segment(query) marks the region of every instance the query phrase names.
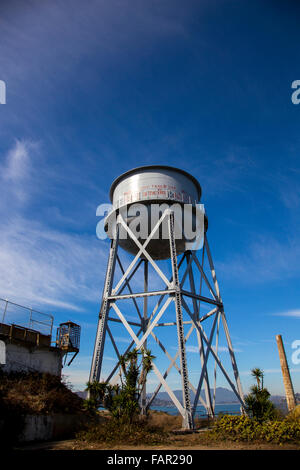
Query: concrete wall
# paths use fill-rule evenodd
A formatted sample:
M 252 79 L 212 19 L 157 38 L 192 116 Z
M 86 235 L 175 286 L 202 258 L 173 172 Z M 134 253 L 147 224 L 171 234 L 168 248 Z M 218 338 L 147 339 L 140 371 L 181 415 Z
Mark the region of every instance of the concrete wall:
M 72 437 L 89 422 L 89 418 L 84 415 L 69 415 L 56 414 L 52 415 L 27 415 L 25 418 L 23 431 L 19 437 L 19 442 L 44 441 Z
M 37 371 L 43 373 L 48 373 L 59 376 L 61 375 L 62 361 L 62 352 L 58 349 L 29 348 L 22 345 L 6 342 L 6 364 L 1 367 L 6 372 L 15 372 L 20 371 L 27 372 Z

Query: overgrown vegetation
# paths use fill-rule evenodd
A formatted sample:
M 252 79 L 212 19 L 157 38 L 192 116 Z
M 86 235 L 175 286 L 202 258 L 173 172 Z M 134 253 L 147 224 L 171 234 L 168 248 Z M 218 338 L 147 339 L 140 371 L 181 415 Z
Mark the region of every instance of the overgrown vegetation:
M 212 430 L 208 434 L 210 438 L 220 440 L 247 441 L 260 441 L 277 443 L 296 442 L 300 443 L 300 422 L 299 418 L 300 414 L 295 410 L 285 418 L 281 418 L 280 413 L 275 406 L 270 400 L 270 394 L 264 386 L 264 374 L 261 369 L 255 368 L 250 372 L 256 381 L 256 385 L 252 386 L 249 394 L 245 396 L 246 411 L 249 416 L 231 416 L 225 415 L 216 420 Z
M 156 445 L 169 443 L 169 433 L 160 427 L 156 426 L 152 426 L 144 420 L 138 421 L 137 419 L 134 423 L 124 422 L 121 425 L 116 419 L 110 418 L 104 421 L 104 423 L 90 427 L 88 430 L 80 432 L 77 436 L 78 440 L 89 443 L 98 442 L 104 443 L 107 445 L 121 444 L 132 445 Z
M 145 385 L 147 376 L 152 368 L 152 361 L 154 358 L 149 350 L 143 349 L 139 350 L 135 349 L 120 357 L 119 369 L 120 381 L 120 385 L 112 385 L 102 382 L 87 383 L 87 389 L 89 393 L 89 399 L 85 400 L 85 408 L 96 413 L 101 405 L 108 410 L 110 416 L 105 419 L 101 424 L 91 426 L 89 429 L 78 434 L 79 441 L 94 442 L 102 442 L 108 444 L 120 443 L 131 444 L 145 444 L 152 445 L 166 443 L 168 438 L 168 433 L 157 424 L 152 424 L 146 416 L 140 417 L 140 398 Z
M 300 422 L 292 422 L 287 419 L 280 421 L 276 420 L 272 420 L 261 422 L 247 416 L 234 416 L 224 415 L 217 420 L 213 428 L 209 433 L 209 437 L 219 440 L 248 441 L 262 441 L 278 443 L 293 442 L 300 442 Z
M 6 374 L 0 371 L 0 401 L 2 409 L 8 407 L 17 409 L 21 414 L 41 414 L 64 413 L 72 414 L 81 413 L 83 409 L 83 401 L 78 395 L 71 391 L 67 384 L 62 381 L 60 377 L 45 373 L 32 372 L 28 373 L 20 372 Z
M 30 414 L 41 414 L 64 413 L 74 414 L 83 412 L 83 400 L 70 390 L 66 384 L 58 377 L 50 374 L 32 373 L 4 373 L 0 368 L 0 434 L 2 442 L 8 445 L 16 441 L 18 436 L 21 432 L 24 424 L 24 416 Z
M 120 445 L 146 445 L 175 444 L 177 438 L 171 431 L 181 428 L 181 417 L 153 411 L 146 417 L 139 416 L 140 411 L 139 402 L 142 390 L 147 374 L 151 369 L 151 351 L 140 352 L 135 350 L 130 354 L 121 358 L 120 367 L 121 386 L 113 387 L 103 383 L 88 384 L 91 398 L 86 401 L 86 406 L 98 409 L 100 405 L 106 407 L 109 412 L 103 420 L 102 424 L 94 425 L 78 435 L 79 446 L 86 446 L 103 445 L 107 446 Z M 270 400 L 270 394 L 263 384 L 264 372 L 257 368 L 251 371 L 256 381 L 256 385 L 252 387 L 250 392 L 245 398 L 248 415 L 238 416 L 224 415 L 213 421 L 199 420 L 195 423 L 197 428 L 212 426 L 211 428 L 200 433 L 192 435 L 186 445 L 214 445 L 225 441 L 259 443 L 282 444 L 287 443 L 300 444 L 300 412 L 296 409 L 285 418 L 281 418 L 278 411 Z M 145 357 L 150 358 L 144 362 Z
M 300 422 L 300 405 L 297 405 L 288 415 L 286 419 L 290 422 Z
M 268 390 L 263 386 L 264 374 L 260 368 L 256 368 L 251 371 L 252 376 L 256 379 L 257 385 L 252 386 L 249 394 L 245 396 L 246 411 L 250 417 L 255 418 L 257 421 L 262 423 L 263 421 L 273 419 L 279 418 L 279 413 L 274 404 L 271 402 L 270 397 L 271 396 Z
M 140 412 L 140 398 L 145 385 L 147 376 L 152 368 L 152 361 L 154 358 L 149 350 L 143 349 L 139 350 L 135 349 L 120 357 L 120 366 L 119 371 L 121 384 L 112 386 L 106 383 L 88 382 L 87 387 L 90 397 L 85 402 L 86 409 L 91 410 L 96 410 L 101 406 L 108 409 L 113 419 L 123 424 L 132 424 Z

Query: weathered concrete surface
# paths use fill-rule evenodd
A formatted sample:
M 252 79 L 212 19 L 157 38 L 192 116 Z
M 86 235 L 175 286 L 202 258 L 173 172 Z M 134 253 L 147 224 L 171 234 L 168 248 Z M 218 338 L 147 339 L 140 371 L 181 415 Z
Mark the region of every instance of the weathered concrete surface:
M 24 345 L 6 342 L 6 363 L 2 366 L 2 370 L 7 373 L 12 372 L 30 372 L 35 371 L 43 373 L 48 373 L 59 376 L 61 375 L 62 363 L 62 352 L 57 348 L 31 348 Z
M 34 416 L 27 415 L 25 419 L 23 431 L 18 440 L 21 442 L 40 441 L 50 440 L 52 436 L 53 432 L 53 416 L 44 416 L 32 415 Z
M 55 414 L 53 415 L 27 415 L 25 418 L 24 427 L 22 432 L 18 439 L 19 442 L 46 441 L 72 437 L 74 437 L 75 433 L 84 427 L 89 421 L 89 417 L 85 415 L 71 415 Z

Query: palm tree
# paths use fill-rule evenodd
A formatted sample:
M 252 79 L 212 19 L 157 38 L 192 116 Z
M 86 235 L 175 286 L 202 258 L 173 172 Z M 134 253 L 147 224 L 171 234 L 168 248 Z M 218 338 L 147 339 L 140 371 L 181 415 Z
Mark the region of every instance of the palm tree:
M 255 385 L 250 388 L 250 393 L 244 397 L 246 408 L 247 413 L 252 417 L 256 419 L 261 422 L 267 420 L 274 419 L 277 415 L 275 406 L 270 400 L 270 395 L 269 391 L 265 388 L 261 388 Z
M 85 401 L 84 405 L 86 409 L 92 411 L 96 411 L 101 405 L 105 406 L 108 391 L 106 382 L 99 382 L 95 381 L 93 382 L 87 382 L 87 386 L 86 391 L 88 391 L 88 397 Z
M 140 388 L 140 394 L 143 389 L 145 385 L 147 376 L 148 374 L 152 369 L 152 362 L 155 358 L 155 356 L 151 355 L 151 351 L 148 349 L 142 349 L 143 358 L 142 361 L 142 371 L 141 371 L 139 379 L 138 384 Z
M 120 390 L 120 385 L 118 384 L 116 384 L 112 386 L 112 390 L 117 396 Z
M 253 368 L 251 371 L 251 375 L 256 379 L 258 388 L 262 390 L 263 388 L 263 381 L 264 375 L 263 371 L 259 368 Z
M 152 362 L 155 358 L 151 353 L 151 351 L 142 349 L 141 350 L 133 349 L 126 354 L 119 357 L 120 375 L 121 385 L 111 385 L 107 383 L 92 382 L 87 383 L 87 389 L 90 394 L 90 399 L 86 401 L 86 409 L 97 410 L 101 404 L 109 410 L 113 417 L 120 421 L 127 422 L 131 424 L 140 410 L 139 403 L 140 396 L 145 385 L 147 376 L 152 368 Z M 137 359 L 142 356 L 140 361 Z
M 96 398 L 101 401 L 103 401 L 106 392 L 106 388 L 107 386 L 105 382 L 99 382 L 95 381 L 93 382 L 89 382 L 86 384 L 87 386 L 86 390 L 88 391 L 91 397 L 92 398 Z
M 125 363 L 126 377 L 126 386 L 130 388 L 131 388 L 132 392 L 136 390 L 136 387 L 139 374 L 138 358 L 138 354 L 140 354 L 140 353 L 137 349 L 133 349 L 133 350 L 128 352 L 124 358 Z M 126 370 L 126 366 L 127 364 L 127 368 Z

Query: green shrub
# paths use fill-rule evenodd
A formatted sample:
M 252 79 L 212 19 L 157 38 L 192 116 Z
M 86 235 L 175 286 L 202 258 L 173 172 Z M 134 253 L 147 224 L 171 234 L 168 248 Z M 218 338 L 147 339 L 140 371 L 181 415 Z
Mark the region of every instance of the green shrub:
M 251 392 L 244 398 L 246 406 L 246 412 L 251 416 L 261 422 L 265 420 L 275 419 L 279 417 L 279 414 L 274 404 L 270 400 L 270 395 L 269 391 L 265 388 L 260 388 L 256 385 L 251 388 Z
M 258 420 L 244 416 L 236 416 L 224 415 L 215 422 L 213 429 L 209 432 L 209 436 L 214 438 L 223 440 L 227 439 L 237 441 L 249 441 L 262 440 L 268 442 L 280 443 L 300 441 L 300 423 L 295 422 L 291 422 L 286 419 L 281 421 L 267 421 L 259 422 Z
M 101 405 L 108 410 L 113 418 L 119 422 L 132 424 L 137 418 L 140 411 L 140 406 L 139 404 L 142 392 L 145 386 L 147 376 L 152 368 L 152 360 L 156 358 L 151 355 L 151 351 L 146 349 L 139 350 L 134 349 L 123 356 L 119 357 L 120 375 L 121 384 L 111 385 L 109 383 L 93 381 L 87 383 L 87 390 L 89 393 L 89 399 L 85 400 L 84 407 L 87 410 L 96 412 Z
M 286 419 L 289 421 L 293 421 L 298 422 L 300 423 L 300 405 L 298 405 L 288 414 Z
M 271 396 L 268 390 L 264 386 L 264 372 L 260 368 L 256 367 L 251 370 L 251 374 L 256 380 L 256 385 L 252 386 L 249 394 L 244 397 L 245 405 L 245 409 L 248 415 L 254 418 L 260 422 L 267 420 L 274 419 L 278 419 L 280 416 L 280 414 L 273 403 L 271 402 L 270 397 Z

